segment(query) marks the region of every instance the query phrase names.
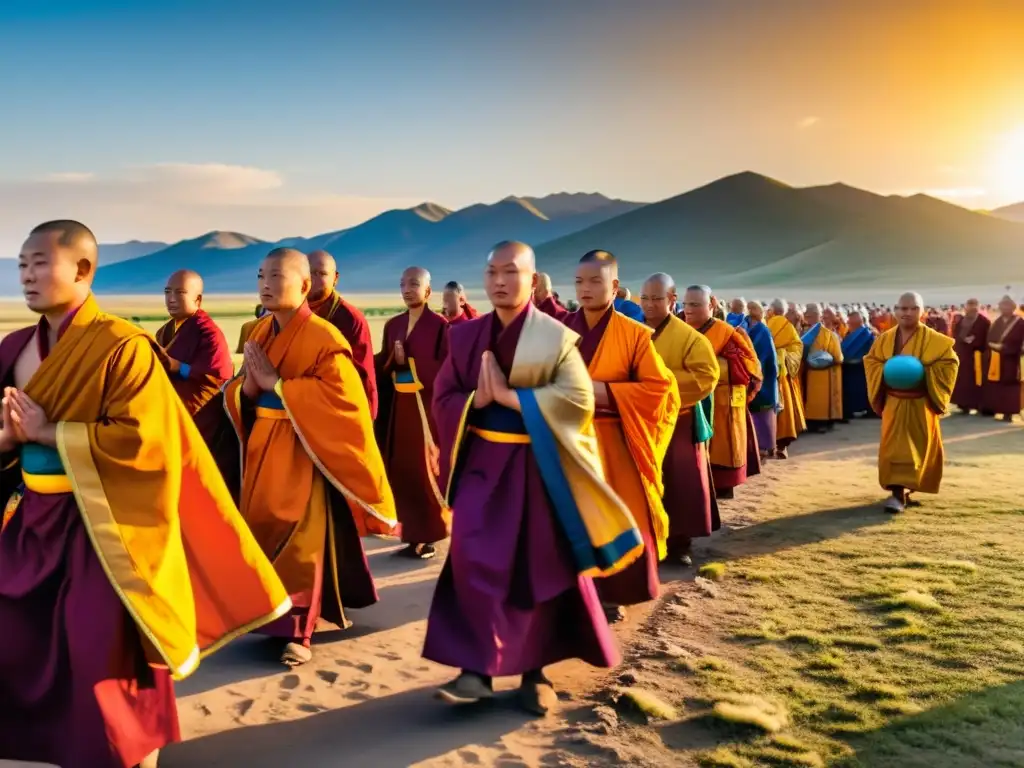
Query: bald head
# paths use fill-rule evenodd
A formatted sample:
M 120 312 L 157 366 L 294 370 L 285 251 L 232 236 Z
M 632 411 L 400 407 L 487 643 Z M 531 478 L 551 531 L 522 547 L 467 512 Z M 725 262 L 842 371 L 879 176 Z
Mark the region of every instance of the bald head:
M 693 327 L 701 328 L 711 320 L 713 311 L 712 302 L 713 295 L 710 287 L 706 285 L 695 284 L 688 287 L 683 298 L 683 311 L 686 322 Z
M 431 294 L 431 275 L 426 269 L 418 266 L 410 266 L 403 271 L 400 282 L 400 288 L 404 304 L 410 309 L 418 309 L 424 307 L 427 303 Z
M 662 272 L 652 273 L 645 281 L 643 290 L 646 292 L 648 288 L 660 290 L 674 295 L 676 292 L 676 286 L 672 277 L 666 273 Z
M 914 292 L 906 292 L 900 296 L 895 307 L 895 315 L 900 328 L 907 331 L 912 331 L 920 324 L 923 311 L 925 305 L 921 294 Z
M 641 289 L 640 304 L 644 314 L 645 321 L 649 326 L 657 328 L 670 314 L 674 314 L 677 296 L 674 282 L 668 274 L 659 272 L 651 275 L 646 279 Z
M 619 288 L 617 258 L 609 252 L 602 250 L 594 250 L 586 253 L 580 260 L 577 266 L 575 278 L 576 294 L 577 300 L 584 310 L 593 313 L 605 311 L 612 306 Z
M 186 269 L 173 272 L 168 279 L 164 291 L 165 303 L 169 316 L 176 321 L 182 321 L 191 317 L 201 308 L 203 289 L 203 282 L 201 277 L 196 271 Z
M 1013 298 L 1013 297 L 1007 294 L 1002 297 L 999 303 L 999 310 L 1001 315 L 1005 317 L 1011 317 L 1016 311 L 1018 304 Z
M 552 296 L 553 292 L 552 282 L 550 276 L 546 273 L 539 272 L 536 276 L 536 281 L 534 291 L 534 298 L 537 303 L 542 302 Z
M 774 315 L 779 316 L 784 316 L 788 308 L 787 302 L 780 298 L 775 298 L 771 304 L 771 310 Z
M 736 297 L 731 299 L 729 305 L 729 311 L 734 314 L 745 314 L 747 303 L 743 297 Z
M 310 267 L 307 255 L 293 248 L 277 248 L 268 253 L 261 265 L 258 276 L 260 299 L 265 309 L 276 314 L 295 311 L 305 302 L 311 287 Z
M 310 302 L 321 301 L 331 294 L 335 288 L 338 280 L 338 273 L 335 259 L 330 253 L 324 250 L 314 250 L 307 255 L 310 270 L 311 286 L 309 297 Z
M 488 254 L 484 275 L 484 285 L 489 299 L 502 323 L 508 323 L 517 312 L 529 304 L 537 283 L 536 261 L 533 249 L 525 243 L 514 241 L 503 241 L 494 246 Z
M 85 225 L 73 220 L 56 220 L 39 225 L 32 230 L 19 255 L 19 270 L 27 305 L 34 311 L 49 316 L 63 314 L 82 304 L 88 295 L 95 273 L 98 257 L 98 248 L 95 236 Z

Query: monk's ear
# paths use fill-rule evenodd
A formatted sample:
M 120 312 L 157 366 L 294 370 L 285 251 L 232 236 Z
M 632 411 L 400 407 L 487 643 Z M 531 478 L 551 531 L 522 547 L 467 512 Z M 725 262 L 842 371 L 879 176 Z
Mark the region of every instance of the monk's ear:
M 197 294 L 196 301 L 196 305 L 197 307 L 201 307 L 203 297 L 201 293 Z
M 428 285 L 425 290 L 425 298 L 428 299 L 432 294 L 432 290 L 430 285 Z
M 332 286 L 336 288 L 340 276 L 338 272 L 336 270 L 335 275 L 333 281 Z
M 531 292 L 535 292 L 535 291 L 539 284 L 538 275 L 535 271 L 531 278 Z
M 76 263 L 76 282 L 87 281 L 85 282 L 90 282 L 94 276 L 95 266 L 93 262 L 86 258 L 79 258 Z
M 301 290 L 303 297 L 307 297 L 311 289 L 311 277 L 303 277 L 302 283 Z
M 620 281 L 617 277 L 613 277 L 612 282 L 612 287 L 613 293 L 617 293 L 619 289 L 620 285 Z

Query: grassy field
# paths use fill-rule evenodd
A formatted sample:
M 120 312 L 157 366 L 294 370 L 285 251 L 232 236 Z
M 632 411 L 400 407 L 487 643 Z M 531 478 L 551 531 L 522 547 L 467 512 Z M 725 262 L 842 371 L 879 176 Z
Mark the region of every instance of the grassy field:
M 675 584 L 638 635 L 616 688 L 605 693 L 620 710 L 617 722 L 597 707 L 598 722 L 582 728 L 588 764 L 672 765 L 741 768 L 754 766 L 956 768 L 1024 765 L 1024 543 L 1021 457 L 1024 453 L 1024 429 L 976 417 L 953 416 L 942 422 L 948 451 L 943 492 L 896 518 L 880 512 L 876 475 L 877 422 L 854 424 L 826 437 L 801 437 L 793 460 L 775 463 L 722 510 L 727 529 L 704 551 L 700 578 Z

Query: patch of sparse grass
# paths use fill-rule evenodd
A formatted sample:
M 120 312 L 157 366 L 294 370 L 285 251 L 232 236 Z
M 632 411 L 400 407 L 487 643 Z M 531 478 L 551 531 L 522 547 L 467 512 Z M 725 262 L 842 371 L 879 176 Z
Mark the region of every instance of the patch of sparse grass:
M 659 720 L 674 720 L 677 715 L 676 709 L 651 692 L 640 688 L 628 688 L 621 691 L 621 699 L 636 710 L 649 718 Z
M 766 764 L 776 766 L 806 768 L 823 768 L 824 762 L 819 754 L 815 752 L 796 752 L 768 747 L 756 749 L 756 758 L 759 764 Z
M 712 581 L 720 581 L 725 578 L 726 570 L 726 564 L 721 562 L 711 562 L 702 565 L 699 569 L 698 575 Z
M 788 723 L 788 715 L 783 705 L 753 694 L 734 694 L 719 698 L 715 703 L 711 713 L 713 717 L 730 724 L 757 729 L 769 733 L 775 733 L 783 729 Z
M 885 700 L 877 702 L 876 707 L 883 714 L 895 716 L 906 716 L 919 714 L 923 711 L 921 707 L 912 701 L 898 700 Z
M 777 734 L 771 738 L 771 746 L 791 752 L 802 752 L 811 751 L 811 747 L 801 740 L 789 734 Z
M 754 764 L 749 760 L 739 755 L 725 747 L 719 747 L 714 750 L 700 755 L 697 758 L 699 765 L 703 768 L 751 768 Z
M 894 700 L 903 698 L 906 692 L 895 686 L 882 683 L 872 682 L 866 682 L 857 686 L 855 695 L 857 699 L 864 701 Z
M 783 639 L 788 643 L 799 645 L 805 645 L 816 648 L 828 647 L 832 642 L 825 636 L 812 631 L 801 630 L 788 632 Z
M 832 644 L 837 647 L 855 650 L 879 650 L 882 646 L 882 642 L 877 638 L 869 636 L 843 636 L 832 637 Z
M 846 662 L 845 656 L 839 652 L 832 650 L 819 653 L 808 662 L 808 668 L 816 670 L 836 670 L 842 668 Z
M 882 607 L 888 610 L 911 610 L 926 613 L 941 613 L 943 609 L 933 596 L 927 593 L 914 590 L 909 590 L 882 602 Z

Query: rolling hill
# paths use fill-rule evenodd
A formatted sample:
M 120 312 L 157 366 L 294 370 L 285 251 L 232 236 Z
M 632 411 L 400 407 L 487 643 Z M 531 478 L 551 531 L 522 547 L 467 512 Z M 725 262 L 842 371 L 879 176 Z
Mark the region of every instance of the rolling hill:
M 1024 202 L 1021 202 L 996 209 L 990 212 L 993 215 L 1005 219 L 1018 222 L 1024 222 Z
M 168 243 L 154 241 L 146 242 L 133 240 L 124 243 L 110 244 L 99 244 L 99 255 L 100 263 L 105 265 L 136 258 L 168 248 Z

